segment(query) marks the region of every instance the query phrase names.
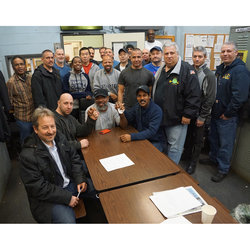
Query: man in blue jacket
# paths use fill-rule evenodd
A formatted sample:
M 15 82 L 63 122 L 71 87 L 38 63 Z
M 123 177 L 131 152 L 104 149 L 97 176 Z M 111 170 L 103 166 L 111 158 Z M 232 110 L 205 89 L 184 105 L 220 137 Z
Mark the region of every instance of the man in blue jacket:
M 217 67 L 216 73 L 217 81 L 217 90 L 216 99 L 212 109 L 211 129 L 209 138 L 210 146 L 209 160 L 207 159 L 201 160 L 200 163 L 211 164 L 218 165 L 218 173 L 210 179 L 215 182 L 220 182 L 228 174 L 230 167 L 230 163 L 232 155 L 236 133 L 238 121 L 239 112 L 243 104 L 247 101 L 248 97 L 250 82 L 249 73 L 244 62 L 237 58 L 238 51 L 234 42 L 225 42 L 221 49 L 221 59 L 223 63 Z
M 116 106 L 120 115 L 120 127 L 125 129 L 129 123 L 136 128 L 139 132 L 137 133 L 125 134 L 120 136 L 121 142 L 129 142 L 135 140 L 142 140 L 147 139 L 158 149 L 162 152 L 164 144 L 164 136 L 163 131 L 159 130 L 162 119 L 162 111 L 160 107 L 151 100 L 149 87 L 145 85 L 137 87 L 136 94 L 138 103 L 131 108 L 132 109 L 127 110 L 123 113 L 124 109 L 123 105 L 117 103 Z

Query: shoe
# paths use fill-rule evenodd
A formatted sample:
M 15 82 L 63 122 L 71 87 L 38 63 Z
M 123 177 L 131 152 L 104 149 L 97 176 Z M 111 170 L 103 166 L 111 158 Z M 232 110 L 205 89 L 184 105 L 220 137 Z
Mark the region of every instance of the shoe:
M 192 174 L 195 172 L 196 166 L 194 165 L 190 165 L 186 168 L 186 172 L 191 175 Z
M 220 182 L 225 178 L 227 174 L 222 174 L 224 173 L 217 172 L 216 175 L 212 176 L 211 179 L 212 181 L 216 182 Z
M 200 164 L 213 166 L 217 166 L 217 163 L 213 161 L 209 158 L 205 158 L 207 159 L 200 159 L 199 162 Z

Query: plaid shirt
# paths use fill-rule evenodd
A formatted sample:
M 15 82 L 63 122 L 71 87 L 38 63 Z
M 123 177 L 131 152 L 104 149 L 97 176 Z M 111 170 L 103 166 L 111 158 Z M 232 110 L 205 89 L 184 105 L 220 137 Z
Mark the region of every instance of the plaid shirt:
M 23 79 L 19 76 L 14 73 L 11 77 L 7 83 L 8 93 L 12 108 L 13 108 L 14 112 L 14 117 L 19 120 L 27 122 L 31 122 L 31 117 L 34 110 L 34 105 L 32 97 L 31 86 L 31 76 L 28 74 L 26 74 L 26 78 L 25 80 Z

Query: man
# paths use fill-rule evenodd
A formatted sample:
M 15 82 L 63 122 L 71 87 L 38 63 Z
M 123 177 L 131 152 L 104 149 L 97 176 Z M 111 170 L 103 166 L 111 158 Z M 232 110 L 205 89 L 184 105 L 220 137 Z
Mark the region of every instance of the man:
M 118 52 L 120 63 L 116 66 L 114 68 L 120 71 L 120 72 L 124 70 L 126 68 L 131 64 L 131 61 L 129 59 L 129 55 L 128 51 L 124 48 L 121 48 Z
M 133 49 L 134 51 L 134 46 L 131 44 L 127 44 L 125 48 L 128 52 L 129 56 L 129 62 L 131 60 L 131 56 Z
M 150 50 L 150 55 L 151 63 L 145 65 L 144 67 L 153 73 L 154 76 L 161 65 L 162 63 L 162 49 L 158 46 L 156 46 L 154 47 Z
M 54 68 L 55 68 L 60 71 L 61 80 L 63 81 L 64 76 L 72 69 L 66 64 L 64 50 L 62 48 L 58 48 L 57 50 L 56 48 L 55 55 L 55 59 Z
M 162 43 L 159 41 L 155 40 L 155 31 L 153 29 L 149 29 L 146 34 L 147 41 L 145 41 L 144 48 L 150 51 L 150 49 L 156 46 L 160 46 L 158 47 L 162 48 Z
M 8 115 L 11 108 L 10 99 L 9 101 L 8 93 L 8 89 L 7 89 L 4 77 L 2 73 L 2 71 L 0 71 L 0 143 L 2 142 L 6 142 L 10 137 L 11 134 L 10 129 L 8 124 L 6 115 Z
M 129 67 L 122 71 L 119 77 L 118 84 L 118 100 L 121 104 L 122 103 L 124 102 L 126 110 L 127 109 L 132 108 L 137 102 L 136 95 L 136 91 L 139 86 L 143 84 L 148 86 L 150 90 L 151 91 L 154 81 L 154 77 L 152 73 L 144 68 L 142 65 L 142 53 L 140 49 L 136 48 L 137 49 L 134 49 L 131 56 L 131 60 L 132 64 Z
M 85 176 L 82 167 L 81 161 L 76 151 L 68 142 L 62 133 L 57 133 L 54 114 L 51 110 L 43 107 L 39 107 L 34 111 L 32 119 L 34 133 L 27 138 L 20 156 L 21 165 L 20 174 L 27 192 L 32 214 L 36 221 L 40 223 L 75 223 L 75 215 L 73 209 L 78 204 L 79 200 L 77 193 L 84 193 L 87 189 L 93 193 L 91 184 Z
M 114 103 L 117 101 L 118 89 L 118 81 L 120 73 L 117 69 L 113 68 L 113 58 L 107 55 L 103 57 L 103 64 L 104 68 L 97 71 L 94 77 L 93 91 L 95 92 L 98 89 L 105 89 L 108 91 L 109 99 L 110 102 Z
M 58 105 L 57 108 L 55 112 L 55 119 L 57 130 L 64 134 L 67 139 L 72 146 L 79 152 L 83 148 L 89 147 L 89 143 L 87 139 L 77 140 L 78 137 L 85 137 L 89 135 L 95 127 L 95 122 L 98 116 L 98 112 L 93 108 L 88 111 L 88 116 L 87 121 L 82 124 L 78 122 L 78 121 L 75 117 L 71 115 L 71 113 L 73 109 L 73 98 L 70 94 L 66 93 L 63 93 L 58 101 Z
M 118 61 L 114 60 L 114 54 L 112 49 L 108 48 L 106 48 L 105 53 L 104 57 L 105 56 L 107 55 L 110 56 L 113 60 L 113 67 L 117 66 L 119 63 Z M 103 62 L 99 64 L 99 68 L 102 69 L 103 69 L 104 65 L 103 66 Z M 103 60 L 103 57 L 102 58 Z
M 121 142 L 128 142 L 136 140 L 142 140 L 147 139 L 158 149 L 162 152 L 164 145 L 164 137 L 163 133 L 159 130 L 160 128 L 162 117 L 162 112 L 161 108 L 152 101 L 150 95 L 150 91 L 147 85 L 143 85 L 137 88 L 136 93 L 138 103 L 134 107 L 129 110 L 126 109 L 124 113 L 120 112 L 120 127 L 125 129 L 129 123 L 136 128 L 139 132 L 138 133 L 124 134 L 120 136 Z M 116 108 L 124 111 L 124 106 L 117 103 Z
M 157 104 L 162 108 L 163 116 L 162 125 L 166 135 L 166 140 L 167 144 L 166 153 L 168 157 L 178 164 L 182 153 L 187 131 L 187 127 L 190 122 L 191 118 L 197 117 L 196 116 L 200 106 L 200 90 L 197 76 L 192 66 L 181 60 L 179 53 L 179 49 L 176 43 L 173 42 L 163 46 L 164 58 L 164 64 L 160 67 L 155 76 L 155 81 L 153 89 L 153 98 L 156 104 Z
M 44 106 L 54 111 L 57 107 L 57 102 L 60 97 L 62 93 L 62 84 L 59 72 L 53 67 L 54 63 L 54 56 L 52 50 L 44 50 L 42 53 L 42 59 L 43 64 L 39 66 L 34 72 L 32 76 L 31 82 L 32 94 L 35 107 L 36 108 L 40 106 Z
M 95 102 L 95 103 L 89 107 L 86 111 L 85 116 L 85 123 L 87 120 L 87 114 L 90 109 L 93 108 L 99 112 L 99 115 L 96 121 L 96 125 L 95 128 L 96 130 L 109 129 L 116 126 L 119 126 L 120 120 L 119 114 L 115 108 L 115 104 L 110 103 L 108 100 L 109 100 L 108 91 L 105 89 L 98 89 L 94 92 Z
M 88 48 L 90 53 L 90 62 L 94 63 L 98 65 L 100 64 L 95 60 L 94 59 L 95 53 L 95 49 L 93 47 L 89 46 Z
M 22 146 L 24 142 L 24 139 L 32 133 L 33 129 L 31 121 L 31 117 L 34 110 L 34 105 L 32 96 L 31 85 L 31 75 L 27 73 L 26 65 L 25 63 L 25 59 L 20 56 L 14 56 L 11 60 L 11 62 L 14 72 L 7 83 L 8 93 L 9 99 L 13 110 L 13 114 L 20 132 L 20 142 Z
M 90 53 L 88 48 L 86 47 L 82 47 L 79 52 L 79 55 L 82 61 L 83 72 L 87 74 L 89 77 L 91 89 L 93 92 L 93 82 L 95 73 L 100 69 L 97 64 L 90 62 Z
M 207 66 L 205 62 L 207 57 L 207 52 L 205 48 L 201 46 L 193 48 L 192 61 L 193 59 L 193 65 L 197 73 L 199 81 L 201 92 L 201 103 L 199 112 L 196 118 L 192 119 L 188 127 L 183 156 L 187 161 L 187 167 L 186 169 L 187 173 L 192 174 L 195 172 L 196 166 L 201 150 L 203 143 L 204 129 L 205 125 L 210 123 L 211 110 L 214 103 L 215 98 L 216 84 L 216 79 L 214 74 Z
M 209 138 L 210 146 L 209 159 L 200 160 L 200 163 L 218 165 L 218 172 L 210 179 L 215 182 L 219 182 L 223 180 L 229 172 L 231 159 L 233 151 L 239 115 L 240 110 L 243 104 L 247 101 L 249 92 L 250 81 L 249 72 L 246 67 L 244 62 L 237 58 L 238 52 L 235 43 L 230 41 L 223 44 L 221 48 L 221 56 L 222 64 L 218 66 L 216 70 L 217 84 L 216 99 L 212 109 L 212 115 Z
M 142 60 L 143 58 L 142 64 L 143 66 L 149 64 L 150 62 L 150 53 L 148 49 L 143 49 L 142 52 Z

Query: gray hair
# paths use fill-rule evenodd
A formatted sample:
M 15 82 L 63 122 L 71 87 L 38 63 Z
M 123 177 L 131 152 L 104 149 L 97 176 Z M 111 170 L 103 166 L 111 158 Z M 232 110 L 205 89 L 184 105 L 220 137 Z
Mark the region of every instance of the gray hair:
M 53 112 L 49 109 L 45 107 L 41 106 L 37 107 L 39 108 L 36 108 L 32 115 L 32 123 L 34 127 L 38 128 L 38 119 L 41 117 L 50 116 L 54 118 L 55 117 Z
M 170 47 L 174 46 L 178 55 L 179 55 L 179 47 L 176 42 L 166 42 L 163 46 L 162 51 L 163 49 L 163 52 L 166 47 Z
M 234 50 L 237 51 L 238 51 L 238 49 L 235 42 L 233 41 L 229 41 L 222 44 L 225 45 L 232 45 Z
M 197 46 L 193 48 L 193 54 L 195 51 L 202 52 L 205 58 L 206 56 L 207 58 L 207 52 L 205 47 L 201 46 Z

